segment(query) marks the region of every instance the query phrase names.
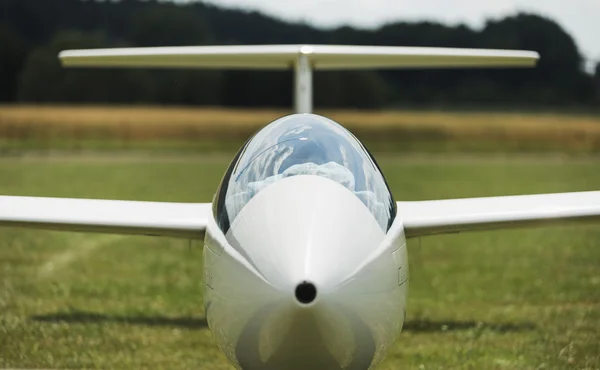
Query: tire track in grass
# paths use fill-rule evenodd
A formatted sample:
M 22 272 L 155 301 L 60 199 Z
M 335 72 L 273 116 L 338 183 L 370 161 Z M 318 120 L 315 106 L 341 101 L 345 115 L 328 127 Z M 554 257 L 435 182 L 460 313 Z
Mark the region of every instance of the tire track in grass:
M 72 264 L 77 261 L 88 256 L 99 248 L 107 246 L 116 241 L 125 237 L 124 235 L 93 235 L 89 234 L 79 235 L 75 234 L 64 243 L 67 249 L 57 253 L 36 269 L 33 265 L 32 281 L 46 279 L 59 272 L 67 268 Z M 2 318 L 0 315 L 0 335 L 10 336 L 12 332 L 25 326 L 28 319 L 20 313 L 14 312 L 6 312 Z M 7 304 L 15 298 L 15 294 L 19 293 L 15 290 L 10 281 L 0 282 L 0 307 Z M 13 368 L 15 370 L 25 370 L 27 369 Z M 2 351 L 0 351 L 0 360 L 2 356 Z M 2 368 L 2 361 L 0 361 L 0 368 Z M 3 347 L 0 340 L 0 348 Z
M 46 278 L 66 267 L 77 260 L 86 257 L 99 247 L 106 246 L 119 239 L 124 237 L 120 235 L 92 236 L 87 235 L 87 237 L 74 238 L 74 240 L 68 243 L 69 246 L 67 250 L 61 253 L 56 254 L 41 266 L 38 270 L 38 277 L 42 278 Z

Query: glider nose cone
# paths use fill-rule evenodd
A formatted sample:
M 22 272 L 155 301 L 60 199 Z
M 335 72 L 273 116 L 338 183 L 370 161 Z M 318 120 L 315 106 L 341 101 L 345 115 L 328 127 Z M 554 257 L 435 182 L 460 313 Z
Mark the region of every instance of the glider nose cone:
M 317 290 L 316 286 L 312 283 L 307 281 L 303 281 L 296 286 L 295 291 L 295 296 L 296 300 L 299 304 L 304 306 L 309 305 L 315 301 L 317 297 Z
M 278 298 L 292 304 L 296 307 L 320 306 L 339 296 L 340 287 L 361 269 L 362 265 L 379 247 L 386 234 L 373 215 L 357 195 L 343 186 L 329 179 L 317 176 L 300 175 L 284 179 L 270 185 L 252 198 L 233 222 L 227 237 L 234 248 L 239 250 L 259 276 L 266 282 Z
M 223 316 L 224 325 L 239 326 L 235 357 L 242 368 L 300 368 L 321 369 L 344 368 L 369 368 L 377 352 L 387 350 L 387 344 L 399 330 L 398 319 L 403 308 L 399 299 L 398 270 L 392 255 L 384 253 L 386 233 L 371 212 L 357 195 L 343 186 L 327 178 L 308 175 L 296 175 L 269 185 L 253 197 L 242 209 L 231 225 L 226 238 L 236 252 L 233 257 L 243 262 L 251 273 L 235 282 L 245 286 L 254 282 L 253 291 L 235 286 L 236 296 L 227 303 L 235 310 L 235 318 Z

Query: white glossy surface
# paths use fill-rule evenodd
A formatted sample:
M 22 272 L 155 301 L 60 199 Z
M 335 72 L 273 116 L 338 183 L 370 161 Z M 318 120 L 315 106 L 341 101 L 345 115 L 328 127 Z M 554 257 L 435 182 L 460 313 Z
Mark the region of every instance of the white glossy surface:
M 600 191 L 587 192 L 491 197 L 404 202 L 398 202 L 398 214 L 402 219 L 407 237 L 413 237 L 434 234 L 450 233 L 479 230 L 531 226 L 537 226 L 563 224 L 581 222 L 600 221 Z
M 371 363 L 380 361 L 399 333 L 403 322 L 407 281 L 399 281 L 399 270 L 407 271 L 405 242 L 400 223 L 386 235 L 369 210 L 351 191 L 329 179 L 312 175 L 300 175 L 284 179 L 269 186 L 250 200 L 233 222 L 227 235 L 223 236 L 219 228 L 208 226 L 205 253 L 205 270 L 209 286 L 206 290 L 207 319 L 220 347 L 232 361 L 244 368 L 339 368 L 352 365 L 351 368 L 367 368 Z M 295 287 L 303 281 L 313 282 L 317 289 L 317 299 L 309 305 L 301 305 L 294 297 Z
M 294 65 L 299 55 L 306 55 L 312 68 L 321 69 L 393 68 L 454 67 L 533 67 L 539 58 L 539 53 L 531 51 L 475 49 L 420 47 L 326 45 L 259 45 L 227 46 L 200 46 L 74 50 L 60 52 L 59 56 L 64 66 L 73 67 L 157 67 L 180 68 L 241 68 L 264 69 L 289 69 Z
M 34 197 L 0 196 L 0 226 L 11 226 L 59 230 L 100 232 L 118 234 L 135 234 L 192 238 L 198 239 L 202 238 L 211 212 L 211 203 L 173 203 L 84 199 L 52 198 Z

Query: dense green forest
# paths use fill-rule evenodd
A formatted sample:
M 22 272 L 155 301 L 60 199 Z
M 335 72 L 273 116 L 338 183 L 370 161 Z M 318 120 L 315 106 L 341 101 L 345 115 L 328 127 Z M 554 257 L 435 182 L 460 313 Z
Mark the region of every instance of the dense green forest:
M 2 0 L 0 6 L 0 101 L 15 102 L 121 103 L 244 106 L 287 106 L 291 104 L 291 72 L 260 71 L 144 70 L 65 70 L 58 65 L 57 54 L 62 49 L 131 46 L 175 46 L 179 45 L 309 43 L 500 48 L 537 50 L 542 56 L 539 66 L 532 70 L 433 70 L 317 72 L 315 76 L 315 105 L 327 107 L 376 108 L 394 106 L 534 106 L 591 107 L 600 105 L 600 64 L 592 76 L 583 71 L 583 59 L 572 37 L 553 20 L 533 14 L 518 14 L 502 19 L 488 20 L 483 29 L 473 29 L 463 25 L 451 26 L 428 22 L 396 22 L 370 31 L 347 27 L 325 30 L 302 24 L 287 23 L 256 12 L 224 9 L 199 2 L 185 5 L 153 0 L 90 1 L 76 0 Z

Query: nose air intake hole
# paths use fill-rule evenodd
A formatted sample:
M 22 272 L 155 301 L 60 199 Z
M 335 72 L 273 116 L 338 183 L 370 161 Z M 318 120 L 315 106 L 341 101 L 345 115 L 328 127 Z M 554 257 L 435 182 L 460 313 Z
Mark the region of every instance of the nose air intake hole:
M 303 304 L 310 304 L 315 300 L 317 293 L 316 287 L 312 283 L 304 281 L 297 286 L 295 290 L 295 296 L 298 301 Z

